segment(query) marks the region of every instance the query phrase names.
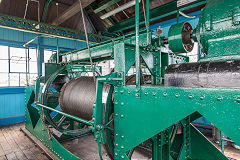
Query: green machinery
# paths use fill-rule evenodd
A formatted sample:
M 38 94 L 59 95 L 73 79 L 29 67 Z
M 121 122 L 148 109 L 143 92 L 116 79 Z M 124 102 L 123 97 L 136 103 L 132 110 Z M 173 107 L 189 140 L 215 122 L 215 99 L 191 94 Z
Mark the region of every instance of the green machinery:
M 172 26 L 169 31 L 168 44 L 173 53 L 165 48 L 166 41 L 160 37 L 152 38 L 152 34 L 149 30 L 149 1 L 147 1 L 147 31 L 139 31 L 139 4 L 136 2 L 136 34 L 132 34 L 91 46 L 90 50 L 93 63 L 108 60 L 114 60 L 115 68 L 109 75 L 101 76 L 101 68 L 95 64 L 93 68 L 96 80 L 91 76 L 82 76 L 87 73 L 91 74 L 92 70 L 89 60 L 89 51 L 85 49 L 59 54 L 59 58 L 53 57 L 45 66 L 44 75 L 38 78 L 35 86 L 27 86 L 26 91 L 26 128 L 60 159 L 81 159 L 64 148 L 61 142 L 89 134 L 93 134 L 99 149 L 99 159 L 102 159 L 101 149 L 104 145 L 110 157 L 117 160 L 131 159 L 134 149 L 140 146 L 151 150 L 153 160 L 183 159 L 228 159 L 190 123 L 198 118 L 204 116 L 236 143 L 240 144 L 239 134 L 240 130 L 240 91 L 239 62 L 240 46 L 240 0 L 209 0 L 201 15 L 197 28 L 193 30 L 190 24 L 186 22 Z M 193 39 L 198 43 L 202 51 L 201 56 L 198 63 L 188 63 L 188 57 L 182 56 L 177 53 L 192 51 L 193 45 Z M 151 83 L 146 84 L 145 77 L 140 70 L 143 65 L 148 69 L 151 77 Z M 130 82 L 127 73 L 135 65 L 136 73 Z M 178 64 L 169 64 L 170 59 Z M 61 110 L 56 108 L 60 105 Z

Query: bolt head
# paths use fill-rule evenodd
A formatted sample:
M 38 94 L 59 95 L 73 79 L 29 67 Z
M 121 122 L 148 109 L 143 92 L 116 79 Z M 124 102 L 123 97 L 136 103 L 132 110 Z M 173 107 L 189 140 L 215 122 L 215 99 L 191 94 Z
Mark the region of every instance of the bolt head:
M 237 103 L 240 103 L 240 97 L 237 97 L 236 100 Z
M 167 97 L 167 93 L 163 93 L 163 96 L 166 97 Z

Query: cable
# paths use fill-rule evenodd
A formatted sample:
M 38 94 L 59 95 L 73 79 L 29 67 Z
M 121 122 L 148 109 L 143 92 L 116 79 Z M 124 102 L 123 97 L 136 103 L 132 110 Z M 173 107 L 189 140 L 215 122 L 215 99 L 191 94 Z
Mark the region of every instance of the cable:
M 96 79 L 94 71 L 93 63 L 91 55 L 89 43 L 88 36 L 87 32 L 86 27 L 85 21 L 84 14 L 81 2 L 81 0 L 79 0 L 79 3 L 81 11 L 82 17 L 84 28 L 85 35 L 86 37 L 87 46 L 88 48 L 90 61 L 93 75 L 94 82 L 96 82 Z
M 144 18 L 145 22 L 145 26 L 147 29 L 147 24 L 146 13 L 144 0 L 142 0 L 143 8 Z
M 24 14 L 24 20 L 26 17 L 28 6 L 29 0 L 27 0 L 26 6 Z

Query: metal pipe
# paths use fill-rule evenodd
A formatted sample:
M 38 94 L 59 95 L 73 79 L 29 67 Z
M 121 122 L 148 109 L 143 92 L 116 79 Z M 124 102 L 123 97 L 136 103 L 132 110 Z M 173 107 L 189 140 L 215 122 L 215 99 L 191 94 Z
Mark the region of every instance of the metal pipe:
M 139 3 L 134 3 L 136 4 L 135 7 L 135 22 L 136 38 L 136 52 L 135 57 L 136 73 L 136 86 L 139 87 L 140 87 L 140 60 L 139 45 Z M 134 0 L 136 1 L 138 0 Z
M 149 46 L 150 43 L 150 39 L 149 34 L 150 30 L 149 32 L 150 28 L 149 25 L 150 27 L 150 11 L 149 4 L 149 0 L 146 0 L 146 18 L 147 26 L 146 24 L 147 34 L 147 43 Z
M 37 38 L 42 37 L 56 38 L 59 38 L 57 36 L 51 35 L 53 36 L 49 35 L 39 35 L 37 36 L 24 44 L 23 47 L 25 47 L 29 44 L 36 40 Z
M 36 36 L 36 37 L 32 39 L 23 45 L 23 47 L 25 47 L 29 44 L 36 40 L 39 36 Z
M 129 17 L 125 11 L 123 9 L 122 13 L 123 12 L 128 19 Z M 119 8 L 121 6 L 117 3 L 116 3 Z
M 136 5 L 136 0 L 132 0 L 134 1 L 131 1 L 113 10 L 105 14 L 100 17 L 101 19 L 105 19 L 113 15 L 122 11 L 135 5 Z
M 38 35 L 37 37 L 37 64 L 38 76 L 40 77 L 41 72 L 40 69 L 40 40 Z
M 185 17 L 188 18 L 196 18 L 196 16 L 189 16 L 186 14 L 180 11 L 179 10 L 179 14 L 180 14 Z
M 59 63 L 59 43 L 58 38 L 56 38 L 57 42 L 57 62 L 55 63 Z
M 224 132 L 220 131 L 221 137 L 221 148 L 223 155 L 224 153 L 224 146 L 223 133 Z
M 36 103 L 35 105 L 46 109 L 50 110 L 54 112 L 56 112 L 67 117 L 75 120 L 85 124 L 88 125 L 92 126 L 93 124 L 93 122 L 84 120 L 78 117 L 71 115 L 68 114 L 57 110 L 47 106 L 43 105 L 39 103 Z
M 29 86 L 28 77 L 28 64 L 29 56 L 28 58 L 29 53 L 29 49 L 28 47 L 25 51 L 26 55 L 26 85 Z

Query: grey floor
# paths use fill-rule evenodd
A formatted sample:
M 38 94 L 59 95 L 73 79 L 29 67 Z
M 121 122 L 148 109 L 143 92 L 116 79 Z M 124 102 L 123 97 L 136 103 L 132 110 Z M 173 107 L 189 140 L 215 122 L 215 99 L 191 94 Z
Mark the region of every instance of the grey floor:
M 95 140 L 93 135 L 89 135 L 89 136 L 82 137 L 78 139 L 73 140 L 69 142 L 66 142 L 63 144 L 65 148 L 69 149 L 72 153 L 85 160 L 99 160 L 98 150 L 98 146 Z M 138 149 L 136 149 L 133 154 L 132 159 L 133 160 L 149 160 L 150 158 L 150 154 L 146 152 L 141 151 Z M 110 160 L 103 146 L 102 147 L 102 155 L 104 160 Z

